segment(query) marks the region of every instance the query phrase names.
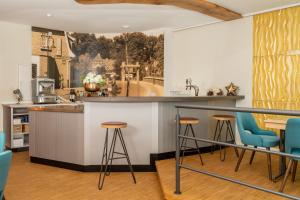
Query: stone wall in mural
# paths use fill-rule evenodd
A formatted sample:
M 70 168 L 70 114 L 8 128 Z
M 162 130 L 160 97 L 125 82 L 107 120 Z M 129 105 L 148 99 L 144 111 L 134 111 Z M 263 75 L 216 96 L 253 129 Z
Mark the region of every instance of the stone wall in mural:
M 40 57 L 39 70 L 39 74 L 45 76 L 49 75 L 51 69 L 55 68 L 57 72 L 55 79 L 59 82 L 58 86 L 60 90 L 65 90 L 72 88 L 79 90 L 83 90 L 83 81 L 87 74 L 91 72 L 102 76 L 108 88 L 111 83 L 114 83 L 119 90 L 114 95 L 125 96 L 163 96 L 164 74 L 164 37 L 163 33 L 153 33 L 149 34 L 140 32 L 117 34 L 89 34 L 66 32 L 60 32 L 43 29 L 33 28 L 33 55 Z

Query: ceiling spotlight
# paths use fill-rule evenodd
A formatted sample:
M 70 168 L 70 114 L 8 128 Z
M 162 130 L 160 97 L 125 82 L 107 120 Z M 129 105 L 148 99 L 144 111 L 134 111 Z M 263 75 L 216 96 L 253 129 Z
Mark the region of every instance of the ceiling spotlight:
M 47 13 L 46 16 L 48 17 L 52 17 L 52 14 L 51 13 Z
M 131 27 L 128 25 L 122 25 L 122 28 L 127 29 Z

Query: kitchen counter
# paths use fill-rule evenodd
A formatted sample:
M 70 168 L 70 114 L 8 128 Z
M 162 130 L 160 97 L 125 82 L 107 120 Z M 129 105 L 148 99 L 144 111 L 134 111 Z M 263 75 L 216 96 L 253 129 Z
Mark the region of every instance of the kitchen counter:
M 180 96 L 176 97 L 170 96 L 155 96 L 151 97 L 85 97 L 81 99 L 82 101 L 87 102 L 126 102 L 130 103 L 143 102 L 194 102 L 205 101 L 226 100 L 241 100 L 245 98 L 244 96 L 197 96 L 199 97 L 193 96 Z
M 192 106 L 207 105 L 235 107 L 237 101 L 243 100 L 245 96 L 208 96 L 192 97 L 188 96 L 186 97 L 87 97 L 80 99 L 83 103 L 80 107 L 75 104 L 68 105 L 38 106 L 32 107 L 30 112 L 30 128 L 33 132 L 30 136 L 30 157 L 33 162 L 54 164 L 56 166 L 64 166 L 71 169 L 75 166 L 80 170 L 86 170 L 90 171 L 99 170 L 100 156 L 102 154 L 106 130 L 101 127 L 101 123 L 108 121 L 122 121 L 127 123 L 128 127 L 122 130 L 127 147 L 134 169 L 143 171 L 154 170 L 155 159 L 167 155 L 175 151 L 176 132 L 175 131 L 176 126 L 174 121 L 176 113 L 175 105 L 188 105 Z M 200 123 L 194 126 L 196 136 L 205 139 L 212 138 L 216 124 L 216 122 L 211 116 L 215 114 L 234 114 L 229 112 L 219 112 L 199 110 L 192 110 L 182 109 L 180 112 L 181 116 L 188 116 L 198 118 Z M 115 160 L 113 165 L 118 165 L 117 169 L 127 170 L 125 160 Z M 199 143 L 200 148 L 205 148 L 211 145 L 206 143 Z M 118 143 L 115 148 L 120 149 L 120 144 Z M 112 130 L 109 131 L 111 137 Z

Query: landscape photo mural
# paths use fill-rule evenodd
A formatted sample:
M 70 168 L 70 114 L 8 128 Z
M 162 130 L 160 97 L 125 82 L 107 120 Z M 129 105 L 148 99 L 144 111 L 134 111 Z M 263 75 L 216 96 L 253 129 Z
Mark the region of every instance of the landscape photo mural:
M 65 93 L 71 88 L 79 91 L 83 91 L 83 83 L 88 74 L 101 75 L 103 82 L 102 88 L 107 89 L 112 96 L 163 96 L 164 74 L 164 34 L 161 32 L 139 32 L 115 34 L 85 33 L 80 33 L 57 31 L 33 27 L 32 32 L 33 58 L 33 64 L 38 65 L 36 74 L 40 76 L 47 76 L 56 80 L 56 88 L 58 93 Z

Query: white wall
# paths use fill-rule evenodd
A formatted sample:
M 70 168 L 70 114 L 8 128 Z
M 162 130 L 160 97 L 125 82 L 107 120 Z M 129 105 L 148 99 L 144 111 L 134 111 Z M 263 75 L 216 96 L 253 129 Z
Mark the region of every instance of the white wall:
M 19 65 L 26 66 L 31 66 L 31 26 L 22 25 L 9 23 L 0 21 L 0 104 L 7 102 L 14 102 L 15 99 L 12 93 L 13 90 L 18 88 L 19 84 L 18 75 L 19 74 L 18 67 Z M 3 128 L 2 125 L 3 121 L 2 110 L 2 104 L 0 110 L 0 132 Z
M 165 95 L 171 90 L 184 90 L 185 78 L 192 78 L 194 84 L 200 86 L 200 95 L 206 95 L 208 88 L 215 87 L 223 88 L 225 92 L 224 86 L 232 82 L 240 87 L 240 95 L 245 95 L 246 99 L 238 103 L 238 106 L 247 106 L 251 107 L 252 95 L 252 17 L 248 17 L 242 19 L 228 22 L 224 22 L 198 27 L 191 28 L 183 30 L 179 30 L 166 34 L 166 43 L 165 48 L 168 53 L 165 57 L 166 61 L 165 66 Z

